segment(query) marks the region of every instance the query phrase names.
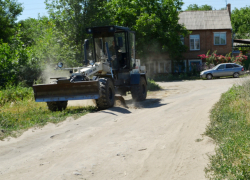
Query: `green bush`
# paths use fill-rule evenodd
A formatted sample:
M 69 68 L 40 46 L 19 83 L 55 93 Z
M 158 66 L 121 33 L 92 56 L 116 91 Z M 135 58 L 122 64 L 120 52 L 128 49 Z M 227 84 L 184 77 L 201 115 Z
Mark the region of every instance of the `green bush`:
M 13 84 L 17 84 L 22 81 L 26 81 L 28 85 L 32 85 L 33 81 L 39 77 L 41 73 L 41 69 L 39 65 L 37 60 L 33 58 L 31 58 L 31 55 L 32 51 L 30 47 L 28 47 L 21 41 L 19 36 L 13 36 L 12 39 L 13 39 L 11 43 L 4 43 L 1 39 L 0 42 L 0 88 L 5 86 L 10 83 Z

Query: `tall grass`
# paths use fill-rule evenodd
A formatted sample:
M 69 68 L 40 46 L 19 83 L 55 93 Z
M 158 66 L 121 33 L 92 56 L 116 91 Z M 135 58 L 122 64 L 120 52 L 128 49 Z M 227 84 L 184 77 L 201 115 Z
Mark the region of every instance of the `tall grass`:
M 9 102 L 14 102 L 22 100 L 33 97 L 33 93 L 32 88 L 23 87 L 19 85 L 17 86 L 13 86 L 9 84 L 5 89 L 0 90 L 0 107 Z
M 206 130 L 205 135 L 206 135 L 214 139 L 217 146 L 216 151 L 215 149 L 216 154 L 209 157 L 210 161 L 209 165 L 205 170 L 207 177 L 211 179 L 250 179 L 250 80 L 248 80 L 241 86 L 234 86 L 227 92 L 222 95 L 219 102 L 215 105 L 211 111 L 211 115 L 210 117 L 211 121 Z

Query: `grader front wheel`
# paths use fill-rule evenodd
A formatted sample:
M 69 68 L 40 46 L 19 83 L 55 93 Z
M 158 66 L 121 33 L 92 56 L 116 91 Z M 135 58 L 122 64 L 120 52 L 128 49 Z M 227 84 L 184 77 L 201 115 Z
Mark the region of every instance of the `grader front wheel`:
M 96 100 L 96 103 L 99 110 L 101 110 L 109 108 L 114 106 L 115 98 L 115 92 L 113 83 L 111 79 L 109 78 L 101 78 L 100 80 L 99 78 L 100 90 L 100 98 Z

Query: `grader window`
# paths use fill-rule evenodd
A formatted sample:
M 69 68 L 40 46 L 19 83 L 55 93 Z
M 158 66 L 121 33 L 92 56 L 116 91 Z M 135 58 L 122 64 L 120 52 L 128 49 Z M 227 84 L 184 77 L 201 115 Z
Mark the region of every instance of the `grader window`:
M 118 63 L 116 64 L 120 67 L 116 67 L 119 69 L 125 69 L 129 68 L 128 59 L 128 53 L 127 40 L 126 33 L 124 32 L 118 32 L 120 33 L 115 33 L 115 39 L 117 47 L 116 50 L 117 55 L 117 59 Z M 118 42 L 120 42 L 119 44 L 119 48 L 118 46 Z
M 102 37 L 94 38 L 95 48 L 96 60 L 97 62 L 104 61 L 107 59 L 107 54 L 105 46 L 106 41 L 108 43 L 109 49 L 111 56 L 115 55 L 115 51 L 112 51 L 113 44 L 114 40 L 114 37 L 112 36 L 110 37 Z

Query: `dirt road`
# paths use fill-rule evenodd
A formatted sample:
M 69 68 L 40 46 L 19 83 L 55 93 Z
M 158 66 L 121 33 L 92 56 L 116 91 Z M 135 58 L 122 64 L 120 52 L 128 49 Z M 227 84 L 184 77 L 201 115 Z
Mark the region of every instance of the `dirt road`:
M 209 111 L 213 105 L 219 100 L 220 95 L 240 79 L 228 78 L 230 79 L 220 79 L 208 81 L 204 80 L 161 83 L 159 84 L 165 89 L 156 93 L 150 93 L 147 101 L 141 104 L 132 104 L 131 100 L 127 100 L 129 108 L 117 107 L 106 110 L 88 114 L 76 120 L 69 119 L 62 123 L 56 125 L 50 124 L 41 129 L 31 129 L 23 134 L 21 137 L 0 142 L 0 179 L 6 180 L 17 179 L 31 180 L 36 179 L 65 179 L 69 180 L 73 179 L 124 180 L 142 179 L 155 180 L 201 180 L 205 178 L 204 168 L 208 162 L 207 153 L 213 153 L 214 149 L 214 144 L 209 138 L 201 136 L 205 129 L 206 125 L 209 121 Z

